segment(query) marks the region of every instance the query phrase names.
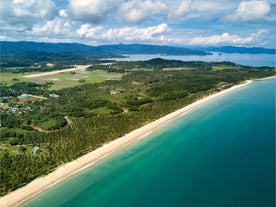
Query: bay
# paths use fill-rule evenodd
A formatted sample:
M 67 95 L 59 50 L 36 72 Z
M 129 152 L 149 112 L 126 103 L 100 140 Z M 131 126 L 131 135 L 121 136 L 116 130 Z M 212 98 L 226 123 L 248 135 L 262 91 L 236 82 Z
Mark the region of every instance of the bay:
M 251 84 L 239 89 L 199 107 L 195 110 L 170 122 L 167 127 L 149 135 L 137 143 L 112 156 L 98 162 L 94 165 L 45 191 L 22 205 L 31 207 L 48 206 L 75 206 L 116 207 L 179 206 L 200 207 L 204 206 L 217 207 L 242 207 L 246 206 L 255 207 L 263 206 L 274 207 L 275 199 L 275 79 L 255 81 Z
M 228 53 L 222 53 L 212 52 L 213 55 L 202 56 L 194 55 L 171 55 L 149 54 L 125 54 L 126 58 L 112 58 L 112 60 L 121 61 L 140 61 L 149 60 L 155 58 L 161 58 L 171 60 L 193 61 L 217 62 L 229 61 L 238 64 L 247 66 L 251 66 L 255 67 L 260 66 L 265 66 L 276 67 L 276 59 L 275 54 L 250 54 Z

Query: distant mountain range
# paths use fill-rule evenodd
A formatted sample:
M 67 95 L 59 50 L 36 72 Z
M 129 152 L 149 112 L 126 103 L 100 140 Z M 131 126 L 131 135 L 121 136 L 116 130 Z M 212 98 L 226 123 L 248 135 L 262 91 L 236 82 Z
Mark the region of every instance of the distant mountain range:
M 274 49 L 255 47 L 236 47 L 232 46 L 220 47 L 212 47 L 196 49 L 191 49 L 182 47 L 164 46 L 153 45 L 137 44 L 119 44 L 113 45 L 91 46 L 75 43 L 51 43 L 29 42 L 24 41 L 16 42 L 4 41 L 0 41 L 1 55 L 8 54 L 13 54 L 41 52 L 49 53 L 54 54 L 66 53 L 86 55 L 99 56 L 106 56 L 108 55 L 113 56 L 125 54 L 151 54 L 174 55 L 211 55 L 210 51 L 211 52 L 234 53 L 240 53 L 263 54 L 276 54 L 276 50 Z
M 85 55 L 95 55 L 99 56 L 101 54 L 105 55 L 108 54 L 118 55 L 125 54 L 153 54 L 176 55 L 210 55 L 210 53 L 200 50 L 190 49 L 181 47 L 163 46 L 152 45 L 136 44 L 131 44 L 127 45 L 123 44 L 112 45 L 90 46 L 82 44 L 74 43 L 48 43 L 30 42 L 20 41 L 22 42 L 17 42 L 1 41 L 1 53 L 6 54 L 15 53 L 36 52 L 59 53 L 73 53 L 71 54 L 81 53 Z
M 152 54 L 173 55 L 211 55 L 211 53 L 206 52 L 202 50 L 198 50 L 181 47 L 165 46 L 152 45 L 138 44 L 129 44 L 127 45 L 123 44 L 120 44 L 116 45 L 105 45 L 96 47 L 98 50 L 103 51 L 110 51 L 111 53 L 120 54 Z

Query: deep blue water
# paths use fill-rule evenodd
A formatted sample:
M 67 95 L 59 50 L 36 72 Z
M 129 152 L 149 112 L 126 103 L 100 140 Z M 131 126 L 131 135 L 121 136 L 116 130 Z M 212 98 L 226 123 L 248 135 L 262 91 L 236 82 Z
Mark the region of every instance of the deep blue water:
M 267 66 L 276 67 L 276 59 L 275 54 L 250 54 L 228 53 L 221 53 L 213 52 L 213 55 L 202 56 L 194 55 L 185 55 L 183 56 L 179 55 L 175 56 L 171 55 L 146 54 L 126 54 L 127 58 L 113 58 L 113 60 L 122 61 L 136 61 L 149 60 L 155 58 L 172 59 L 186 61 L 195 61 L 216 62 L 229 61 L 237 64 L 251 66 Z
M 201 106 L 192 112 L 169 123 L 167 127 L 143 139 L 138 143 L 131 146 L 111 157 L 99 162 L 68 180 L 57 185 L 24 205 L 37 207 L 44 206 L 74 206 L 79 207 L 83 206 L 104 207 L 179 207 L 274 207 L 275 201 L 275 79 L 269 80 L 257 81 Z

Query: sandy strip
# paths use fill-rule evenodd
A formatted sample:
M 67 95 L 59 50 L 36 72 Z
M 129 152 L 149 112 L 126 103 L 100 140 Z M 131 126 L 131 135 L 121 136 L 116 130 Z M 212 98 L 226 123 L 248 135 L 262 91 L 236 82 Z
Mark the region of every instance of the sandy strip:
M 16 206 L 29 199 L 33 197 L 39 193 L 61 181 L 73 174 L 78 172 L 92 165 L 98 161 L 114 153 L 119 151 L 128 145 L 137 141 L 144 138 L 151 133 L 159 129 L 167 124 L 172 120 L 180 116 L 182 116 L 203 104 L 208 102 L 229 92 L 244 86 L 252 82 L 253 81 L 246 81 L 245 83 L 235 86 L 204 98 L 189 105 L 183 108 L 169 114 L 138 129 L 133 131 L 130 133 L 109 143 L 105 144 L 101 147 L 73 161 L 63 165 L 59 167 L 53 172 L 43 177 L 35 179 L 35 180 L 23 187 L 14 191 L 7 195 L 0 198 L 0 205 L 4 207 Z
M 59 70 L 48 72 L 35 74 L 23 76 L 21 77 L 28 78 L 35 78 L 39 77 L 52 75 L 66 72 L 72 72 L 86 70 L 86 68 L 90 67 L 92 65 L 79 65 L 81 66 L 77 66 L 74 68 Z

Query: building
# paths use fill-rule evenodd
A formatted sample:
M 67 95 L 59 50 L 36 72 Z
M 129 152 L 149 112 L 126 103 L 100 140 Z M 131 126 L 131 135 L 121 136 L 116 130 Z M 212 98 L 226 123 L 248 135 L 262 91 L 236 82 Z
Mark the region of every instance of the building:
M 56 98 L 58 98 L 60 96 L 56 94 L 50 94 L 49 97 Z
M 35 147 L 32 149 L 32 153 L 35 154 L 39 154 L 41 151 L 40 147 Z

